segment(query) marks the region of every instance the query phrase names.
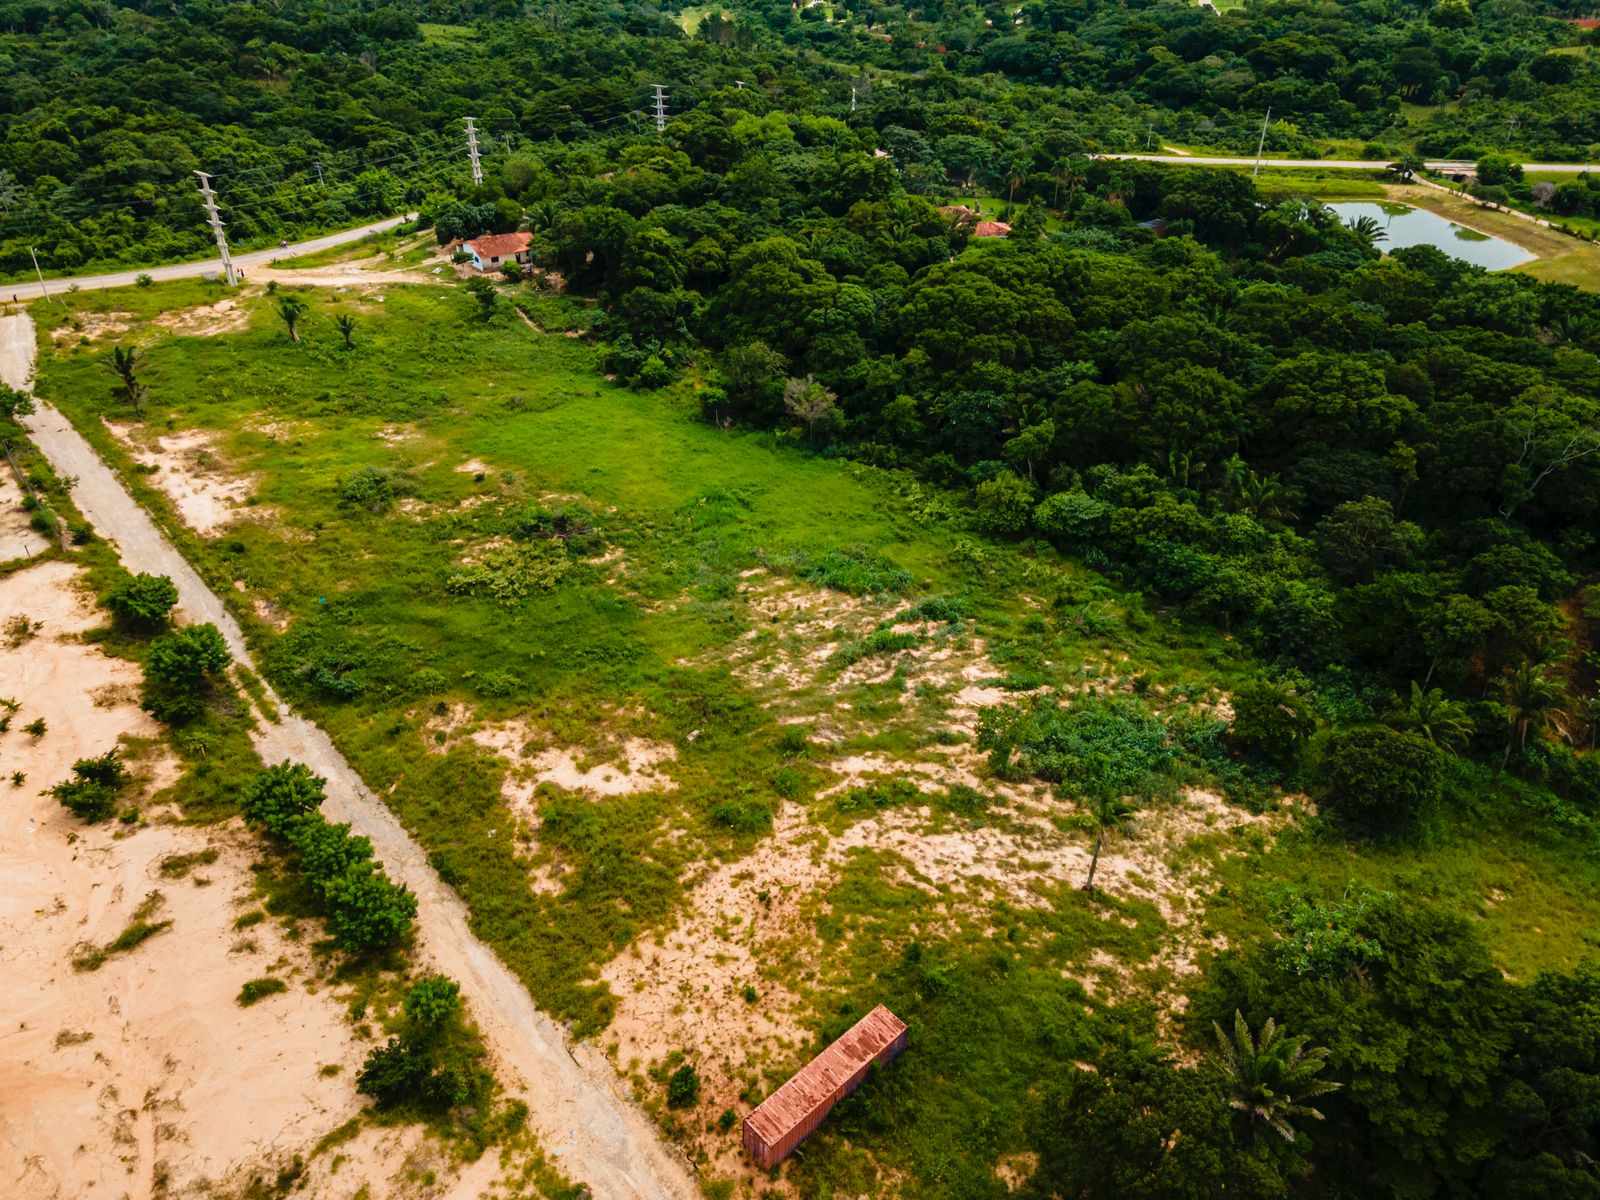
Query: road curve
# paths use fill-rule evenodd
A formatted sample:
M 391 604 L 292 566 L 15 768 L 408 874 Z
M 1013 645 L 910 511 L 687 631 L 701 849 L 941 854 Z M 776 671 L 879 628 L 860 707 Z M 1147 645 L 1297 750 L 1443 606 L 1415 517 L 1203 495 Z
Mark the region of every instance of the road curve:
M 154 282 L 200 277 L 205 274 L 220 274 L 222 269 L 219 258 L 198 261 L 131 269 L 103 274 L 49 279 L 43 282 L 44 291 L 51 295 L 66 291 L 75 285 L 79 290 L 94 290 L 134 285 L 140 275 L 149 275 Z M 356 241 L 370 234 L 387 230 L 415 218 L 415 213 L 390 218 L 293 244 L 285 248 L 277 247 L 232 255 L 235 265 L 246 270 L 266 265 L 274 259 L 312 253 Z M 39 295 L 41 284 L 36 280 L 17 280 L 8 285 L 0 285 L 0 293 L 7 292 L 26 300 Z
M 1166 154 L 1122 154 L 1106 153 L 1092 156 L 1100 159 L 1163 162 L 1178 165 L 1254 166 L 1258 160 L 1252 157 L 1221 157 Z M 1382 170 L 1395 160 L 1355 160 L 1262 158 L 1260 162 L 1263 168 L 1322 168 L 1360 170 Z M 1565 173 L 1600 172 L 1600 164 L 1566 163 L 1524 163 L 1524 171 Z M 1424 165 L 1428 170 L 1446 174 L 1456 171 L 1474 169 L 1475 163 L 1452 160 L 1429 160 Z
M 684 1160 L 663 1142 L 648 1119 L 625 1095 L 610 1062 L 591 1044 L 570 1045 L 564 1027 L 537 1009 L 523 985 L 489 948 L 470 932 L 467 907 L 436 875 L 423 852 L 384 803 L 369 790 L 320 727 L 298 715 L 268 691 L 281 716 L 277 722 L 260 721 L 252 739 L 265 762 L 301 761 L 329 781 L 324 813 L 370 839 L 387 872 L 417 894 L 419 943 L 430 964 L 460 981 L 508 1091 L 523 1096 L 542 1145 L 571 1178 L 588 1184 L 596 1200 L 695 1200 L 701 1195 Z M 168 575 L 178 587 L 181 613 L 190 621 L 215 623 L 240 665 L 253 666 L 242 632 L 232 615 L 88 443 L 55 407 L 36 399 L 37 412 L 23 420 L 34 443 L 60 475 L 74 477 L 73 500 L 94 528 L 116 546 L 131 571 Z M 25 314 L 0 318 L 0 380 L 20 389 L 29 386 L 36 346 L 33 320 Z

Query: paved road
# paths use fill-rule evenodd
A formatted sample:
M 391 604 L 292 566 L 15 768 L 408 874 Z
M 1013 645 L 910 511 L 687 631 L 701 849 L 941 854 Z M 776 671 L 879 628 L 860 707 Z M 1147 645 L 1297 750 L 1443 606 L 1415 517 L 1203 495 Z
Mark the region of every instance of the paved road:
M 63 292 L 75 284 L 80 290 L 93 290 L 133 285 L 140 274 L 148 274 L 155 282 L 198 277 L 204 274 L 221 274 L 221 263 L 216 258 L 200 261 L 132 269 L 104 274 L 45 280 L 44 287 L 48 294 Z M 235 265 L 244 269 L 248 279 L 250 268 L 264 266 L 273 259 L 311 253 L 355 241 L 372 233 L 387 230 L 414 218 L 415 213 L 379 221 L 290 245 L 286 248 L 272 248 L 233 255 Z M 40 282 L 19 280 L 0 288 L 25 299 L 39 296 Z
M 1163 162 L 1185 165 L 1254 166 L 1257 160 L 1252 157 L 1215 157 L 1167 154 L 1101 154 L 1094 157 L 1105 159 Z M 1260 160 L 1263 168 L 1321 168 L 1363 170 L 1381 170 L 1394 160 L 1306 160 L 1273 158 Z M 1527 163 L 1522 166 L 1527 172 L 1556 172 L 1561 173 L 1600 172 L 1600 164 L 1548 163 Z M 1425 163 L 1427 169 L 1445 174 L 1474 168 L 1475 163 L 1450 160 L 1432 160 Z
M 537 1009 L 520 981 L 469 929 L 467 908 L 428 865 L 426 855 L 387 807 L 366 787 L 323 730 L 272 697 L 281 714 L 277 724 L 261 720 L 253 741 L 265 762 L 302 761 L 329 781 L 325 813 L 369 838 L 388 873 L 415 891 L 419 904 L 418 925 L 423 952 L 436 968 L 459 980 L 509 1091 L 523 1096 L 542 1144 L 569 1176 L 589 1185 L 597 1200 L 699 1200 L 687 1163 L 663 1143 L 645 1115 L 626 1098 L 610 1062 L 592 1044 L 569 1045 L 564 1028 Z M 239 664 L 253 665 L 241 631 L 230 613 L 103 461 L 58 410 L 40 400 L 35 414 L 23 420 L 34 442 L 59 474 L 76 477 L 73 499 L 90 523 L 116 546 L 129 570 L 168 575 L 178 587 L 181 613 L 190 621 L 215 623 Z M 29 384 L 36 345 L 33 322 L 26 314 L 0 318 L 0 379 L 19 389 Z

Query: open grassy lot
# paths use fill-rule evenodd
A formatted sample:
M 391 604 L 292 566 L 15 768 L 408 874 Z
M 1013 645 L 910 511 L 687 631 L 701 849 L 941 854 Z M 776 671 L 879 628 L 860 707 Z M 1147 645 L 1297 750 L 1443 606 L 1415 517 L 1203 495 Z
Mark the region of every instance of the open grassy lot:
M 604 1046 L 710 1178 L 769 1186 L 740 1171 L 735 1120 L 815 1047 L 880 1000 L 913 1023 L 916 1050 L 843 1110 L 785 1176 L 800 1195 L 880 1193 L 888 1171 L 909 1195 L 1003 1196 L 994 1163 L 1025 1148 L 1030 1089 L 1123 1024 L 1154 1032 L 1215 940 L 1270 931 L 1275 889 L 1292 882 L 1336 893 L 1349 879 L 1483 913 L 1488 941 L 1514 975 L 1575 960 L 1600 922 L 1594 869 L 1571 845 L 1498 829 L 1488 856 L 1466 818 L 1406 853 L 1356 856 L 1329 844 L 1213 751 L 1219 701 L 1256 669 L 1236 643 L 1157 611 L 1043 547 L 994 545 L 963 528 L 949 499 L 908 478 L 817 455 L 791 439 L 720 429 L 700 419 L 694 380 L 661 392 L 630 392 L 601 378 L 581 305 L 521 293 L 532 323 L 503 308 L 487 323 L 459 289 L 419 287 L 302 290 L 301 342 L 291 342 L 267 294 L 246 294 L 221 327 L 197 316 L 225 303 L 216 285 L 190 284 L 69 297 L 70 310 L 35 305 L 42 345 L 39 387 L 111 458 L 240 613 L 276 687 L 318 721 L 416 834 L 471 908 L 474 923 L 546 1007 Z M 1191 732 L 1173 784 L 1107 852 L 1102 892 L 1079 891 L 1091 837 L 1070 785 L 995 778 L 974 742 L 983 714 L 1040 692 L 1136 699 Z M 142 417 L 114 401 L 103 362 L 113 342 L 140 346 L 151 400 Z M 665 1082 L 685 1065 L 698 1073 L 698 1100 L 669 1108 Z M 333 325 L 340 314 L 356 321 L 351 350 Z

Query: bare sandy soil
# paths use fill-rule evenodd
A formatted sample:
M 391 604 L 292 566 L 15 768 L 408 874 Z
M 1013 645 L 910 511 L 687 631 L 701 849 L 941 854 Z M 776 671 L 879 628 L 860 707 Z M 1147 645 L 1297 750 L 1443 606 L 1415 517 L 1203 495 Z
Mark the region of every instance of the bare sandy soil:
M 245 514 L 245 502 L 254 490 L 255 480 L 225 471 L 217 456 L 212 436 L 201 429 L 166 435 L 155 434 L 134 425 L 104 421 L 109 431 L 138 455 L 141 465 L 156 468 L 146 478 L 170 499 L 184 523 L 201 536 L 214 536 Z
M 343 1003 L 305 946 L 270 919 L 236 929 L 239 917 L 253 911 L 253 838 L 236 825 L 205 830 L 175 824 L 164 806 L 149 803 L 177 774 L 170 755 L 149 750 L 161 732 L 136 705 L 139 668 L 80 640 L 100 619 L 75 589 L 77 567 L 52 561 L 0 579 L 0 621 L 26 614 L 40 629 L 21 647 L 0 647 L 0 681 L 21 707 L 0 744 L 6 778 L 0 816 L 0 1010 L 7 1015 L 0 1043 L 0 1192 L 42 1200 L 238 1194 L 256 1177 L 271 1181 L 298 1157 L 305 1163 L 305 1195 L 344 1198 L 365 1186 L 371 1199 L 446 1195 L 461 1171 L 420 1130 L 366 1128 L 319 1155 L 316 1143 L 365 1109 L 353 1080 L 368 1046 L 346 1019 Z M 143 822 L 87 826 L 68 814 L 45 789 L 69 776 L 72 762 L 121 745 L 139 752 L 130 801 L 146 808 Z M 114 940 L 141 911 L 168 928 L 94 970 L 75 969 L 73 958 Z M 243 983 L 261 976 L 282 979 L 289 989 L 243 1009 L 235 1002 Z M 19 725 L 43 716 L 48 731 L 33 739 Z M 481 1178 L 458 1197 L 480 1195 Z M 16 770 L 27 772 L 24 786 L 9 782 Z
M 49 540 L 32 529 L 29 523 L 31 514 L 21 507 L 23 494 L 12 475 L 9 467 L 0 459 L 0 564 L 31 557 L 49 548 Z

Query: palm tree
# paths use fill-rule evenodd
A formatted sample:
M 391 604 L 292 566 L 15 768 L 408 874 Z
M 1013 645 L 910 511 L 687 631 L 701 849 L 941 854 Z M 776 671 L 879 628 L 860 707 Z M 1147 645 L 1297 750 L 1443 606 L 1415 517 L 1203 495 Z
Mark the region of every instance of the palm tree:
M 1369 248 L 1375 248 L 1378 243 L 1388 240 L 1387 231 L 1377 219 L 1369 215 L 1363 215 L 1346 222 L 1346 227 Z
M 340 314 L 336 319 L 336 326 L 343 339 L 345 350 L 353 350 L 353 335 L 356 325 L 353 317 L 348 314 Z
M 1525 750 L 1530 732 L 1536 732 L 1559 709 L 1563 691 L 1559 684 L 1548 676 L 1543 667 L 1528 659 L 1506 671 L 1501 684 L 1501 697 L 1506 709 L 1509 734 L 1502 762 L 1502 770 L 1508 764 L 1513 745 Z
M 1238 454 L 1234 454 L 1223 466 L 1225 483 L 1230 505 L 1234 510 L 1267 521 L 1291 521 L 1296 513 L 1295 496 L 1276 474 L 1258 475 Z
M 105 365 L 120 381 L 118 393 L 142 417 L 144 401 L 147 393 L 145 385 L 136 377 L 139 364 L 137 348 L 118 345 L 113 348 L 111 360 Z
M 308 307 L 305 301 L 294 295 L 283 295 L 278 298 L 277 311 L 285 324 L 292 341 L 298 342 L 298 324 Z
M 1470 737 L 1474 726 L 1464 703 L 1447 698 L 1439 687 L 1425 690 L 1415 681 L 1411 681 L 1409 699 L 1403 704 L 1398 701 L 1387 721 L 1392 727 L 1417 733 L 1436 745 L 1446 748 L 1453 748 L 1462 744 Z
M 1096 835 L 1088 875 L 1082 890 L 1092 894 L 1094 890 L 1094 881 L 1099 859 L 1108 832 L 1126 832 L 1137 807 L 1122 796 L 1103 791 L 1089 799 L 1089 811 L 1096 824 Z
M 1258 1037 L 1253 1037 L 1242 1013 L 1236 1010 L 1234 1028 L 1231 1038 L 1215 1021 L 1213 1025 L 1219 1049 L 1217 1063 L 1231 1091 L 1230 1106 L 1248 1116 L 1253 1133 L 1259 1124 L 1271 1129 L 1286 1141 L 1293 1142 L 1297 1136 L 1290 1119 L 1306 1117 L 1321 1121 L 1324 1114 L 1304 1101 L 1339 1090 L 1341 1083 L 1317 1078 L 1325 1066 L 1329 1051 L 1322 1047 L 1306 1049 L 1306 1038 L 1283 1035 L 1272 1018 L 1267 1019 Z

